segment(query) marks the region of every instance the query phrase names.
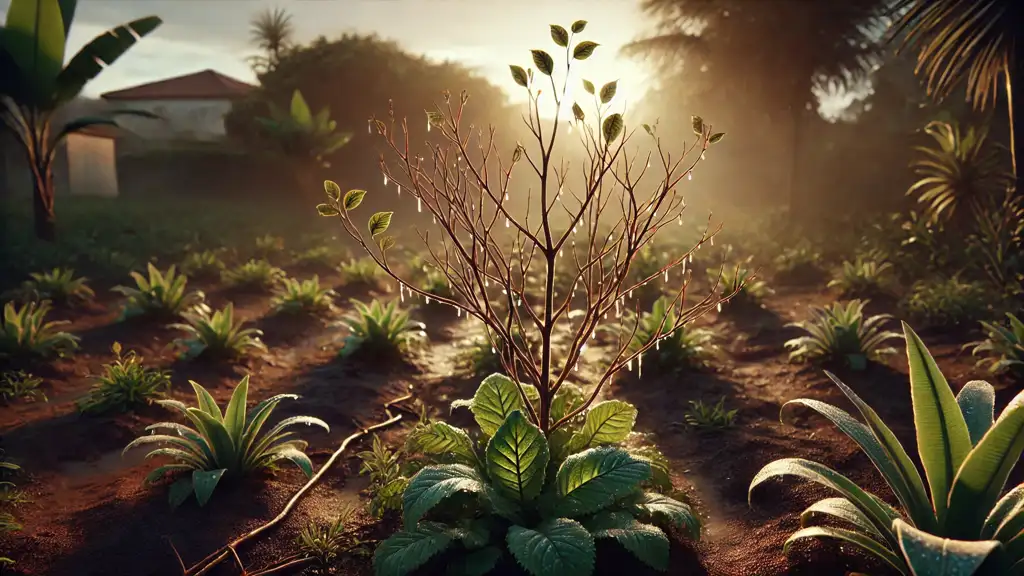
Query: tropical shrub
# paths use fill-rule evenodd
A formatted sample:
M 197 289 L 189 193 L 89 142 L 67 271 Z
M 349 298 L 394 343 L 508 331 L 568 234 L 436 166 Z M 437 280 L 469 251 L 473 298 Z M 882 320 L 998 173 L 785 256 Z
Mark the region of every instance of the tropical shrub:
M 135 280 L 136 287 L 116 286 L 112 290 L 125 296 L 126 300 L 120 316 L 121 320 L 143 315 L 153 315 L 170 316 L 177 315 L 202 302 L 206 296 L 200 291 L 187 291 L 187 276 L 176 272 L 175 266 L 170 266 L 166 272 L 162 272 L 150 262 L 147 266 L 147 277 L 133 271 L 130 276 Z
M 38 400 L 47 401 L 47 397 L 40 387 L 44 383 L 42 379 L 35 376 L 24 371 L 4 371 L 0 376 L 0 400 L 6 403 L 16 399 L 22 399 L 28 401 L 36 401 Z
M 234 268 L 226 270 L 222 273 L 222 279 L 229 287 L 245 289 L 271 289 L 287 278 L 284 270 L 275 266 L 265 259 L 253 259 Z
M 852 300 L 847 302 L 837 302 L 821 307 L 810 307 L 811 319 L 788 324 L 803 330 L 808 334 L 787 341 L 784 346 L 791 351 L 789 357 L 791 361 L 822 360 L 844 361 L 852 370 L 865 370 L 868 360 L 877 360 L 887 355 L 896 353 L 896 349 L 884 345 L 887 341 L 902 337 L 898 333 L 884 330 L 884 324 L 892 319 L 891 315 L 881 314 L 864 318 L 863 310 L 868 301 Z
M 220 275 L 225 268 L 225 264 L 217 251 L 209 250 L 204 250 L 197 252 L 190 252 L 182 261 L 180 265 L 180 269 L 183 274 L 194 277 L 214 277 Z
M 311 279 L 303 280 L 288 278 L 284 279 L 271 303 L 274 312 L 315 312 L 333 309 L 333 297 L 337 294 L 327 286 L 321 286 L 318 275 L 314 275 Z
M 733 427 L 739 410 L 725 408 L 725 397 L 723 396 L 716 404 L 709 406 L 701 400 L 689 401 L 690 407 L 683 418 L 687 425 L 700 429 L 719 429 Z
M 376 573 L 383 576 L 410 574 L 443 550 L 452 553 L 447 565 L 464 567 L 479 575 L 513 561 L 535 576 L 592 574 L 596 560 L 595 539 L 613 539 L 654 570 L 668 570 L 669 534 L 679 529 L 695 539 L 700 533 L 699 521 L 686 504 L 643 488 L 663 462 L 619 446 L 631 433 L 637 412 L 633 405 L 615 400 L 596 403 L 571 424 L 547 436 L 523 415 L 539 398 L 534 387 L 525 386 L 531 400 L 528 408 L 515 381 L 497 373 L 483 380 L 472 400 L 454 402 L 453 407 L 469 407 L 480 430 L 469 431 L 434 421 L 411 433 L 410 446 L 440 463 L 426 466 L 411 478 L 402 498 L 404 528 L 379 545 L 374 560 Z M 581 389 L 565 384 L 551 405 L 559 418 L 585 402 Z
M 765 281 L 756 276 L 748 267 L 752 261 L 749 257 L 740 264 L 733 267 L 726 266 L 720 269 L 708 269 L 709 282 L 713 285 L 717 282 L 719 294 L 723 297 L 733 294 L 728 304 L 744 307 L 745 306 L 759 305 L 762 299 L 774 292 Z
M 228 303 L 222 310 L 214 311 L 206 304 L 202 302 L 190 311 L 182 314 L 185 323 L 176 323 L 169 326 L 185 332 L 187 336 L 175 340 L 174 344 L 184 347 L 183 358 L 193 359 L 201 355 L 216 356 L 235 356 L 244 354 L 250 350 L 267 351 L 266 347 L 260 339 L 263 331 L 253 328 L 243 328 L 244 320 L 235 321 L 233 303 Z
M 644 362 L 652 364 L 656 370 L 669 372 L 701 367 L 706 365 L 721 351 L 714 342 L 716 333 L 711 329 L 687 325 L 665 335 L 663 327 L 676 325 L 678 312 L 676 303 L 671 297 L 663 296 L 654 301 L 650 311 L 641 313 L 637 320 L 634 314 L 629 314 L 622 324 L 613 326 L 614 331 L 630 339 L 625 352 L 629 354 L 642 350 L 654 341 L 654 345 L 642 357 Z
M 339 265 L 338 270 L 345 285 L 376 285 L 383 277 L 383 272 L 379 265 L 371 258 L 365 257 L 363 258 L 353 259 L 343 262 Z
M 809 407 L 825 417 L 862 448 L 894 493 L 901 509 L 896 510 L 834 470 L 818 463 L 798 458 L 787 458 L 767 464 L 752 480 L 749 491 L 772 479 L 794 475 L 834 490 L 839 495 L 816 502 L 801 514 L 802 529 L 790 536 L 783 549 L 809 537 L 838 539 L 882 560 L 903 575 L 949 574 L 948 566 L 959 565 L 959 574 L 971 575 L 995 549 L 1002 548 L 1005 574 L 1024 559 L 1017 537 L 1024 525 L 1024 484 L 1003 493 L 1008 478 L 1024 447 L 1024 393 L 1017 395 L 995 419 L 993 386 L 983 381 L 969 381 L 956 397 L 920 337 L 904 322 L 917 445 L 928 488 L 906 450 L 874 410 L 834 375 L 826 373 L 860 412 L 864 423 L 837 407 L 811 399 L 798 399 L 786 403 Z M 840 521 L 844 528 L 810 524 L 817 515 Z
M 378 300 L 374 300 L 368 304 L 352 299 L 351 303 L 354 308 L 341 319 L 340 324 L 347 327 L 350 332 L 344 339 L 340 355 L 346 358 L 356 353 L 372 355 L 378 354 L 387 355 L 404 353 L 412 344 L 425 338 L 425 324 L 411 320 L 408 312 L 400 309 L 395 301 L 384 303 Z
M 122 354 L 122 345 L 116 341 L 111 348 L 115 356 L 115 362 L 103 365 L 103 373 L 95 377 L 95 382 L 87 396 L 78 402 L 78 407 L 83 413 L 100 414 L 111 412 L 124 412 L 150 404 L 156 399 L 162 398 L 170 388 L 171 380 L 169 372 L 145 366 L 143 357 L 132 351 Z
M 304 452 L 307 442 L 294 438 L 295 432 L 285 432 L 289 427 L 301 424 L 318 426 L 329 432 L 329 426 L 320 419 L 308 416 L 295 416 L 284 419 L 261 435 L 263 428 L 273 411 L 282 400 L 299 398 L 293 394 L 278 394 L 258 403 L 248 413 L 246 408 L 249 380 L 248 374 L 238 383 L 223 413 L 210 392 L 197 383 L 190 381 L 196 395 L 197 407 L 190 407 L 179 401 L 167 399 L 157 400 L 158 404 L 181 413 L 193 427 L 169 421 L 146 426 L 147 435 L 141 436 L 126 446 L 123 453 L 140 446 L 157 445 L 146 457 L 161 456 L 169 457 L 175 462 L 160 466 L 146 476 L 146 484 L 154 483 L 169 473 L 186 472 L 171 485 L 169 499 L 173 508 L 181 505 L 193 492 L 200 506 L 205 505 L 222 479 L 234 480 L 260 469 L 271 468 L 281 459 L 292 461 L 308 478 L 313 472 L 313 464 Z
M 984 355 L 976 364 L 981 367 L 987 366 L 990 373 L 997 374 L 1008 371 L 1021 371 L 1024 367 L 1024 323 L 1018 317 L 1011 313 L 1006 314 L 1009 321 L 1009 326 L 1005 327 L 993 322 L 980 322 L 986 334 L 986 339 L 981 341 L 967 344 L 964 348 L 971 347 L 973 356 Z
M 956 276 L 934 281 L 921 281 L 915 284 L 902 303 L 909 315 L 920 320 L 928 326 L 942 326 L 961 325 L 974 322 L 991 316 L 993 296 L 990 290 L 981 283 L 963 280 Z
M 892 272 L 892 264 L 887 261 L 880 261 L 860 254 L 854 261 L 844 261 L 836 275 L 828 284 L 828 288 L 838 288 L 842 296 L 849 297 L 868 296 L 878 294 L 884 290 Z
M 87 278 L 75 276 L 74 269 L 55 268 L 50 271 L 30 274 L 30 280 L 26 281 L 23 289 L 34 295 L 36 299 L 47 300 L 61 304 L 91 300 L 95 295 L 94 291 L 87 285 Z
M 0 324 L 0 356 L 34 356 L 41 357 L 62 356 L 76 349 L 80 338 L 57 328 L 71 323 L 67 321 L 46 321 L 46 317 L 53 307 L 48 300 L 41 302 L 28 302 L 18 307 L 12 302 L 5 303 L 3 318 Z

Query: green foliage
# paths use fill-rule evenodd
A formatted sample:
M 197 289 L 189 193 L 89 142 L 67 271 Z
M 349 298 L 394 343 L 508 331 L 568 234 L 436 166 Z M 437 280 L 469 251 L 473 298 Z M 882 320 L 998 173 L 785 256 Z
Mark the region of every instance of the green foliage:
M 296 89 L 292 94 L 288 110 L 281 109 L 272 102 L 268 104 L 270 117 L 261 117 L 255 118 L 262 129 L 277 143 L 280 152 L 290 157 L 315 160 L 320 166 L 329 167 L 330 163 L 324 158 L 349 143 L 352 137 L 351 132 L 337 132 L 337 122 L 331 118 L 330 107 L 325 107 L 314 114 L 307 103 L 300 90 Z
M 668 253 L 661 251 L 656 251 L 653 244 L 647 244 L 638 251 L 635 258 L 630 262 L 630 285 L 634 284 L 655 275 L 654 279 L 642 285 L 635 290 L 635 295 L 644 306 L 661 296 L 662 290 L 657 275 L 663 266 L 667 265 L 670 261 Z M 571 269 L 571 273 L 575 275 L 576 271 Z
M 368 474 L 370 478 L 370 485 L 368 489 L 371 496 L 369 511 L 376 518 L 382 518 L 388 511 L 400 511 L 402 507 L 402 496 L 409 482 L 409 466 L 402 464 L 402 452 L 391 450 L 378 436 L 374 435 L 371 449 L 357 454 L 361 461 L 360 474 Z
M 204 251 L 191 252 L 183 259 L 180 265 L 180 269 L 183 274 L 194 277 L 216 277 L 224 270 L 225 264 L 217 251 L 209 250 L 202 250 Z
M 963 280 L 958 275 L 938 280 L 923 280 L 915 284 L 902 303 L 903 308 L 914 318 L 918 319 L 929 326 L 951 326 L 972 323 L 992 316 L 992 308 L 993 294 L 985 285 L 974 281 Z
M 986 334 L 986 339 L 981 341 L 967 344 L 965 348 L 973 348 L 972 355 L 977 356 L 985 356 L 977 362 L 978 367 L 988 367 L 988 371 L 992 374 L 997 374 L 1009 371 L 1021 372 L 1024 367 L 1024 323 L 1018 317 L 1011 313 L 1006 313 L 1009 323 L 1008 327 L 1000 325 L 994 322 L 980 322 Z
M 434 421 L 418 427 L 409 437 L 409 447 L 439 463 L 428 465 L 411 478 L 402 498 L 404 529 L 383 542 L 375 552 L 375 572 L 381 576 L 410 574 L 442 551 L 449 551 L 448 566 L 460 566 L 473 574 L 486 574 L 502 563 L 514 561 L 533 576 L 592 574 L 596 560 L 595 539 L 613 539 L 644 563 L 659 571 L 668 570 L 669 534 L 679 530 L 698 538 L 700 525 L 688 506 L 657 493 L 642 491 L 664 459 L 652 449 L 632 452 L 619 446 L 632 432 L 637 409 L 622 401 L 599 402 L 564 427 L 546 436 L 526 418 L 524 396 L 536 403 L 536 391 L 497 373 L 484 379 L 472 400 L 454 402 L 453 407 L 469 407 L 480 429 L 472 432 Z M 568 384 L 562 386 L 552 406 L 558 417 L 583 404 L 583 391 Z
M 853 370 L 865 370 L 868 360 L 877 360 L 889 354 L 897 353 L 895 349 L 884 345 L 889 340 L 901 337 L 898 333 L 884 330 L 884 324 L 893 318 L 885 313 L 864 318 L 863 310 L 868 301 L 853 300 L 846 302 L 837 302 L 821 307 L 810 307 L 811 319 L 788 324 L 803 330 L 808 334 L 787 341 L 784 346 L 791 351 L 789 357 L 791 361 L 820 360 L 844 361 Z
M 262 260 L 269 260 L 283 253 L 285 248 L 284 238 L 270 234 L 266 234 L 256 238 L 254 242 L 255 246 L 253 255 L 255 259 Z
M 287 276 L 284 270 L 275 266 L 265 259 L 252 259 L 247 262 L 234 268 L 225 270 L 222 275 L 222 280 L 230 287 L 235 288 L 264 290 L 273 288 L 282 282 Z
M 15 484 L 8 480 L 8 476 L 19 471 L 21 467 L 8 461 L 4 458 L 4 451 L 0 448 L 0 495 L 5 497 L 0 499 L 0 503 L 5 503 L 14 500 L 18 500 L 18 498 L 9 498 L 9 496 L 16 496 L 15 491 Z M 0 534 L 15 532 L 22 530 L 22 526 L 12 514 L 8 512 L 0 510 Z M 15 563 L 12 559 L 0 555 L 0 570 L 5 566 L 9 566 Z
M 690 406 L 684 417 L 686 424 L 699 429 L 714 429 L 731 428 L 734 424 L 739 410 L 725 408 L 725 397 L 723 396 L 717 403 L 711 406 L 706 405 L 702 400 L 689 401 Z
M 411 320 L 408 312 L 400 309 L 395 301 L 384 303 L 374 299 L 369 305 L 354 299 L 350 301 L 354 309 L 342 317 L 341 324 L 349 329 L 350 333 L 346 336 L 340 353 L 341 357 L 349 357 L 357 352 L 361 355 L 381 355 L 402 354 L 415 342 L 422 340 L 425 336 L 425 325 Z
M 368 285 L 374 285 L 382 279 L 383 275 L 383 271 L 377 263 L 371 258 L 367 257 L 352 259 L 340 264 L 338 268 L 344 284 L 349 285 L 359 284 Z
M 186 336 L 175 340 L 173 344 L 184 347 L 183 358 L 192 359 L 201 356 L 236 356 L 244 354 L 251 350 L 267 351 L 266 345 L 260 340 L 263 331 L 253 328 L 243 328 L 244 320 L 235 320 L 233 303 L 228 303 L 222 310 L 213 311 L 207 304 L 201 303 L 191 310 L 182 314 L 185 323 L 176 323 L 168 326 L 185 332 Z
M 800 241 L 794 246 L 784 247 L 774 259 L 776 280 L 797 281 L 807 281 L 818 277 L 822 272 L 821 263 L 823 259 L 822 254 L 812 242 L 805 239 Z
M 466 348 L 462 361 L 471 369 L 473 374 L 480 377 L 490 374 L 503 371 L 502 356 L 505 352 L 506 346 L 500 338 L 490 338 L 483 336 L 473 339 Z M 512 334 L 514 345 L 529 350 L 529 344 L 520 331 L 514 330 Z
M 172 316 L 177 315 L 202 302 L 205 296 L 201 291 L 187 291 L 187 276 L 176 272 L 175 266 L 171 266 L 163 273 L 151 262 L 147 266 L 147 277 L 133 270 L 131 276 L 135 281 L 137 287 L 116 286 L 112 290 L 125 296 L 126 300 L 120 316 L 122 320 L 138 316 L 147 315 Z
M 313 521 L 306 524 L 301 531 L 297 539 L 297 543 L 301 553 L 304 557 L 313 559 L 321 568 L 328 568 L 339 558 L 340 554 L 347 552 L 362 544 L 348 529 L 355 512 L 353 508 L 345 508 L 335 520 L 326 526 L 322 526 Z
M 882 261 L 863 255 L 858 255 L 854 262 L 844 261 L 836 275 L 828 284 L 828 288 L 838 288 L 842 296 L 847 297 L 870 296 L 882 292 L 886 286 L 890 274 L 892 270 L 892 264 L 886 261 Z
M 329 310 L 333 309 L 333 299 L 336 293 L 328 287 L 320 285 L 319 276 L 315 275 L 307 280 L 301 280 L 290 278 L 285 278 L 272 301 L 272 306 L 275 311 L 292 313 L 299 312 L 316 312 Z
M 995 390 L 985 381 L 970 381 L 955 396 L 934 360 L 917 334 L 904 323 L 918 453 L 925 472 L 925 479 L 891 430 L 861 398 L 832 374 L 828 375 L 862 415 L 863 423 L 837 407 L 811 399 L 799 399 L 786 403 L 809 407 L 831 421 L 863 450 L 893 491 L 901 509 L 892 508 L 839 473 L 820 464 L 800 458 L 788 458 L 769 463 L 752 480 L 749 491 L 770 480 L 784 476 L 796 476 L 834 490 L 838 496 L 816 502 L 801 515 L 802 528 L 787 540 L 785 549 L 797 541 L 810 538 L 835 538 L 884 561 L 902 574 L 935 574 L 934 560 L 947 556 L 947 562 L 965 563 L 981 547 L 981 561 L 994 548 L 1002 547 L 1007 569 L 1024 559 L 1024 551 L 1012 543 L 1024 524 L 1024 484 L 1004 493 L 1009 476 L 1024 447 L 1024 393 L 1012 399 L 997 419 L 994 414 Z M 844 528 L 810 524 L 817 515 L 840 521 Z
M 663 296 L 654 302 L 649 312 L 643 312 L 638 320 L 632 314 L 628 314 L 621 324 L 614 326 L 615 331 L 630 339 L 625 352 L 630 355 L 639 351 L 653 342 L 654 346 L 645 353 L 645 363 L 649 362 L 657 369 L 664 371 L 678 371 L 705 366 L 720 353 L 720 348 L 713 342 L 717 334 L 711 329 L 685 325 L 667 334 L 662 333 L 677 324 L 677 312 L 671 297 Z M 662 334 L 655 343 L 655 336 Z
M 337 262 L 341 259 L 341 254 L 336 250 L 329 246 L 317 246 L 298 252 L 293 255 L 293 263 L 300 266 L 318 266 L 326 268 L 333 268 Z
M 24 371 L 5 371 L 0 376 L 0 401 L 7 403 L 16 399 L 21 399 L 27 401 L 48 400 L 45 394 L 40 388 L 43 380 Z
M 79 340 L 77 336 L 59 330 L 58 327 L 69 324 L 69 321 L 47 321 L 46 317 L 53 307 L 48 300 L 40 303 L 30 302 L 18 306 L 11 301 L 4 305 L 2 322 L 0 322 L 0 357 L 11 356 L 61 357 L 77 349 Z
M 447 298 L 453 298 L 454 294 L 449 283 L 448 279 L 443 272 L 431 265 L 427 265 L 424 269 L 424 276 L 420 287 L 424 291 L 435 296 Z
M 32 273 L 29 280 L 24 283 L 23 290 L 33 295 L 35 300 L 49 300 L 55 303 L 64 304 L 91 300 L 96 295 L 87 284 L 87 279 L 83 277 L 76 277 L 73 269 L 55 268 L 46 272 Z
M 151 404 L 154 400 L 162 398 L 170 388 L 171 380 L 169 372 L 145 366 L 143 357 L 132 351 L 122 354 L 121 344 L 116 342 L 110 347 L 115 356 L 115 363 L 103 365 L 103 373 L 96 377 L 89 394 L 77 403 L 80 411 L 87 413 L 100 414 L 115 412 L 124 412 Z
M 200 506 L 204 506 L 222 479 L 236 479 L 259 469 L 269 468 L 282 459 L 290 460 L 309 478 L 313 473 L 313 464 L 304 452 L 307 442 L 294 438 L 295 432 L 285 432 L 289 427 L 302 424 L 318 426 L 329 432 L 329 426 L 320 419 L 308 416 L 295 416 L 284 419 L 261 435 L 263 428 L 273 411 L 282 400 L 299 398 L 293 394 L 278 394 L 260 402 L 247 412 L 246 406 L 250 377 L 244 376 L 233 392 L 223 413 L 210 393 L 196 382 L 190 382 L 196 394 L 197 407 L 190 407 L 179 401 L 167 399 L 156 401 L 162 406 L 180 412 L 192 426 L 171 422 L 163 422 L 146 426 L 147 434 L 136 439 L 125 447 L 124 452 L 139 446 L 158 445 L 146 457 L 164 456 L 172 459 L 173 463 L 162 465 L 146 476 L 146 484 L 157 481 L 169 473 L 186 472 L 171 485 L 169 498 L 172 507 L 177 507 L 194 493 Z M 170 432 L 158 434 L 158 430 Z
M 753 270 L 749 269 L 752 259 L 748 258 L 741 263 L 732 267 L 726 266 L 719 269 L 708 269 L 709 282 L 713 285 L 717 282 L 719 295 L 724 296 L 736 293 L 726 305 L 748 306 L 757 305 L 767 296 L 774 293 L 764 280 L 756 276 Z

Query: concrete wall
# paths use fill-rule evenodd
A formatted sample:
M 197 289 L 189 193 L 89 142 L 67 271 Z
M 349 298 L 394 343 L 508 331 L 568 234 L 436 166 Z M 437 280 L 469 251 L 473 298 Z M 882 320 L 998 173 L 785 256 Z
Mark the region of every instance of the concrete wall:
M 118 193 L 118 183 L 115 139 L 80 134 L 72 134 L 67 138 L 63 152 L 66 156 L 68 188 L 69 194 L 108 197 L 116 197 Z
M 231 100 L 134 100 L 130 101 L 112 101 L 108 103 L 111 109 L 122 109 L 145 110 L 161 116 L 160 120 L 122 116 L 116 118 L 120 126 L 141 138 L 148 140 L 179 140 L 184 139 L 206 141 L 218 140 L 225 136 L 224 116 L 230 111 L 232 104 Z

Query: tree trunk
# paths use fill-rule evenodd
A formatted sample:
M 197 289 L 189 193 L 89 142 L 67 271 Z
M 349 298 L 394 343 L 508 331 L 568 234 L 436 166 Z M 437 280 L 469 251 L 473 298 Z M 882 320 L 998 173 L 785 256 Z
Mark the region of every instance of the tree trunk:
M 37 238 L 49 242 L 54 242 L 56 238 L 56 223 L 54 201 L 54 180 L 52 170 L 49 166 L 36 166 L 33 170 L 33 200 L 34 228 Z
M 1010 137 L 1010 147 L 1013 160 L 1015 195 L 1024 192 L 1024 185 L 1021 172 L 1024 171 L 1024 155 L 1022 151 L 1024 145 L 1024 93 L 1024 43 L 1018 43 L 1014 60 L 1007 66 L 1006 73 L 1007 107 L 1008 106 Z

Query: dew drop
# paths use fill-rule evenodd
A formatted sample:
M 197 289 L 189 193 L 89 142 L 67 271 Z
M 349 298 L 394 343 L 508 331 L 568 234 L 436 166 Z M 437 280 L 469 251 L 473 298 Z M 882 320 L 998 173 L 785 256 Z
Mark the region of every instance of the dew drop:
M 637 373 L 638 379 L 642 377 L 642 355 L 638 355 L 637 358 Z
M 628 371 L 632 371 L 632 359 L 631 359 L 627 361 L 627 369 Z
M 683 224 L 681 216 L 679 216 L 677 222 L 679 226 L 683 226 L 681 225 Z
M 657 350 L 655 351 L 660 350 L 660 340 L 661 340 L 660 338 L 655 341 L 655 348 Z
M 705 152 L 702 151 L 700 158 L 701 160 L 705 160 L 706 159 Z
M 425 304 L 430 304 L 430 297 L 428 296 L 426 297 L 425 298 Z
M 493 354 L 497 353 L 496 349 L 492 345 L 491 349 L 491 353 Z
M 401 194 L 402 188 L 400 184 L 398 185 L 397 186 L 397 191 L 399 197 Z
M 437 224 L 436 215 L 432 215 L 432 218 L 433 224 Z
M 385 188 L 389 183 L 389 179 L 388 176 L 385 175 L 384 178 L 384 184 Z
M 667 269 L 664 272 L 664 281 L 667 282 L 669 281 L 669 273 Z
M 721 313 L 722 311 L 722 304 L 720 301 L 717 305 L 717 312 Z
M 688 180 L 692 180 L 692 171 L 687 173 Z
M 505 223 L 506 228 L 509 228 L 510 226 L 510 221 L 506 216 Z
M 368 123 L 367 130 L 368 134 L 372 134 L 372 127 L 371 129 L 372 124 L 369 120 Z
M 508 201 L 509 199 L 509 194 L 506 192 L 504 196 L 505 201 Z
M 422 204 L 421 197 L 417 197 L 417 208 L 418 212 L 422 213 Z

